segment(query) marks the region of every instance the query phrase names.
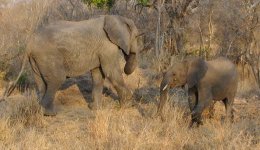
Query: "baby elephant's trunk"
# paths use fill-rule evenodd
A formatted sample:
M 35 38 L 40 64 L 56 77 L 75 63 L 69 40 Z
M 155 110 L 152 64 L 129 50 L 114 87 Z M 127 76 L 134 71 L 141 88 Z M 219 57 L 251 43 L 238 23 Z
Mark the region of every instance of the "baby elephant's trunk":
M 160 116 L 163 121 L 164 119 L 162 112 L 164 106 L 167 100 L 168 96 L 169 86 L 170 82 L 168 77 L 169 76 L 165 75 L 162 82 L 161 81 L 160 90 L 160 100 L 157 110 L 157 116 Z

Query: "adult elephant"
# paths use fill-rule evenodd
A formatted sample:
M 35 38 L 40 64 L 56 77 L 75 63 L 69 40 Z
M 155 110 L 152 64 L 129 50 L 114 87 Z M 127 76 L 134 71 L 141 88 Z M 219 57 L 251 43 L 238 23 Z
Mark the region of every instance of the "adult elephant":
M 214 102 L 220 100 L 225 104 L 227 118 L 233 119 L 233 113 L 232 106 L 237 89 L 238 79 L 238 74 L 235 65 L 230 61 L 223 57 L 221 57 L 211 61 L 205 61 L 200 58 L 189 58 L 179 63 L 177 63 L 168 69 L 164 76 L 160 86 L 160 102 L 158 106 L 157 114 L 163 118 L 162 111 L 164 105 L 167 99 L 168 92 L 169 88 L 172 88 L 180 86 L 184 86 L 188 92 L 188 96 L 189 106 L 191 111 L 192 117 L 191 126 L 195 123 L 202 124 L 201 117 L 202 111 L 207 107 L 214 105 Z
M 138 37 L 138 31 L 133 21 L 121 16 L 116 16 L 109 15 L 77 22 L 65 21 L 56 22 L 41 28 L 37 31 L 29 42 L 27 46 L 26 56 L 24 60 L 23 66 L 17 81 L 8 88 L 5 93 L 5 97 L 9 96 L 13 90 L 18 79 L 23 71 L 25 65 L 28 60 L 32 69 L 40 98 L 39 102 L 44 109 L 44 115 L 57 115 L 53 105 L 54 95 L 66 78 L 78 76 L 90 71 L 91 71 L 93 83 L 93 88 L 92 92 L 93 102 L 88 105 L 92 109 L 97 109 L 100 105 L 100 100 L 102 96 L 103 82 L 105 78 L 109 79 L 116 90 L 120 99 L 121 106 L 125 106 L 129 101 L 131 97 L 131 94 L 124 82 L 122 75 L 122 71 L 120 68 L 119 61 L 121 49 L 125 57 L 126 63 L 124 67 L 124 72 L 128 75 L 132 73 L 137 65 L 136 57 L 143 46 Z

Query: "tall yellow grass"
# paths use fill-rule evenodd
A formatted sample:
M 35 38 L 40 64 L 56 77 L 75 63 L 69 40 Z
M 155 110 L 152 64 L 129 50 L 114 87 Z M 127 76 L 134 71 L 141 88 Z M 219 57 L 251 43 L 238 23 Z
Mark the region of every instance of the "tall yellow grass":
M 204 125 L 197 128 L 188 128 L 190 118 L 186 114 L 186 108 L 176 106 L 171 108 L 169 101 L 166 107 L 165 112 L 167 121 L 163 122 L 158 118 L 152 118 L 152 113 L 146 116 L 142 116 L 138 109 L 134 108 L 118 110 L 119 109 L 104 108 L 95 112 L 90 111 L 84 105 L 80 106 L 76 105 L 74 109 L 69 114 L 63 113 L 69 108 L 63 108 L 56 117 L 43 117 L 36 99 L 34 95 L 23 99 L 16 99 L 14 103 L 9 102 L 13 109 L 0 119 L 0 148 L 3 149 L 134 149 L 138 150 L 145 149 L 228 149 L 256 149 L 260 148 L 259 127 L 260 119 L 239 119 L 233 124 L 222 123 L 220 119 L 205 119 Z M 154 110 L 155 104 L 143 104 L 144 111 L 149 111 Z

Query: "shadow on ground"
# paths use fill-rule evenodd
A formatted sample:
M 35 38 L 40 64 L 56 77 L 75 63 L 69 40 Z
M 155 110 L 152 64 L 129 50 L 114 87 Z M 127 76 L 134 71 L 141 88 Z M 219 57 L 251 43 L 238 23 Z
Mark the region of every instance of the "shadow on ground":
M 62 85 L 60 89 L 61 90 L 65 90 L 75 85 L 78 87 L 80 92 L 84 98 L 87 103 L 92 102 L 92 79 L 90 73 L 77 77 L 73 78 L 68 78 Z M 112 90 L 107 87 L 104 87 L 103 90 L 103 94 L 107 97 L 109 97 L 115 100 L 118 100 L 118 96 Z

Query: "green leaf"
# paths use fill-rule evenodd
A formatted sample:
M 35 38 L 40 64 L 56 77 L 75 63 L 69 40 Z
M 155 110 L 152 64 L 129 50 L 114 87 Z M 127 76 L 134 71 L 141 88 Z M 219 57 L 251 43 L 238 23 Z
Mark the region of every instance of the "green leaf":
M 112 8 L 115 2 L 115 0 L 81 0 L 86 4 L 91 5 L 91 4 L 97 7 L 98 8 L 108 8 L 108 9 Z
M 138 3 L 141 3 L 143 5 L 148 5 L 146 4 L 150 1 L 148 0 L 138 0 Z

